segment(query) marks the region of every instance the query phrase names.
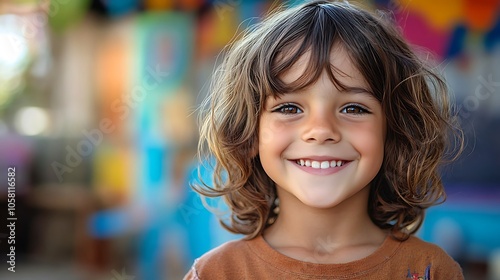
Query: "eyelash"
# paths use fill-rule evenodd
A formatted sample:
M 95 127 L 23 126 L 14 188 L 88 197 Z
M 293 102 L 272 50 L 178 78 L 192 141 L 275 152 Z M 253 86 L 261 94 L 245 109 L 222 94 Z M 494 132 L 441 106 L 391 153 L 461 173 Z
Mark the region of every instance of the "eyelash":
M 287 103 L 282 105 L 271 111 L 273 112 L 277 112 L 286 115 L 291 115 L 301 113 L 304 111 L 297 106 L 297 105 L 289 103 Z M 358 104 L 349 104 L 342 108 L 341 113 L 343 113 L 357 115 L 368 114 L 371 112 L 366 108 Z M 351 109 L 349 108 L 358 110 L 361 112 L 356 112 L 348 113 L 346 109 Z M 301 112 L 290 112 L 290 110 L 296 110 Z
M 285 103 L 277 107 L 276 109 L 272 110 L 272 112 L 277 112 L 285 115 L 289 115 L 301 113 L 304 111 L 297 106 L 297 105 L 289 103 Z M 301 112 L 290 113 L 292 112 L 288 112 L 284 111 L 287 109 L 295 109 Z
M 358 104 L 349 104 L 342 108 L 341 112 L 344 113 L 349 114 L 346 109 L 353 108 L 360 110 L 361 112 L 350 113 L 356 115 L 369 114 L 370 112 L 367 108 Z

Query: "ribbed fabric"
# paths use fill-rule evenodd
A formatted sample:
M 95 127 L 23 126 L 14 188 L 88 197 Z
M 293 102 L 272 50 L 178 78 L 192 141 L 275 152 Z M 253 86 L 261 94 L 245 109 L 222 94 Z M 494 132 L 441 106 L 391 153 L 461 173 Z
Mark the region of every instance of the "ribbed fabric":
M 360 260 L 342 264 L 320 264 L 296 260 L 280 253 L 269 246 L 261 235 L 249 241 L 240 240 L 226 243 L 212 250 L 196 260 L 191 269 L 185 277 L 184 280 L 199 279 L 203 280 L 246 279 L 272 280 L 287 279 L 365 279 L 377 280 L 398 279 L 448 280 L 463 279 L 462 269 L 455 261 L 440 248 L 435 245 L 425 242 L 413 236 L 402 243 L 388 236 L 379 249 L 372 254 Z

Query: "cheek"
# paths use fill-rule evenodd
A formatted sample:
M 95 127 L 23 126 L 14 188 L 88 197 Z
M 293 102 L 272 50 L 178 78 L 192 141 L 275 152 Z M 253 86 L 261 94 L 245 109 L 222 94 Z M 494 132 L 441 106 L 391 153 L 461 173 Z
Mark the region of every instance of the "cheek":
M 372 159 L 371 162 L 375 165 L 379 166 L 383 162 L 385 135 L 385 131 L 383 126 L 367 126 L 361 130 L 363 133 L 357 136 L 357 148 L 361 154 Z
M 283 139 L 287 130 L 285 124 L 279 120 L 273 119 L 271 117 L 263 115 L 261 118 L 259 126 L 259 146 L 266 146 L 278 142 Z

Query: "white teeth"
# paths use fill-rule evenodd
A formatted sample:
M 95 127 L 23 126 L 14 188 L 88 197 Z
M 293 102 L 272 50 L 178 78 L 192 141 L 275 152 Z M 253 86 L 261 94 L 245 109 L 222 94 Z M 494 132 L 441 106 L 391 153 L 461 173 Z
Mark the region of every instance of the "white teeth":
M 330 167 L 330 162 L 326 161 L 322 162 L 321 163 L 321 169 L 326 169 Z
M 296 163 L 302 166 L 311 167 L 317 169 L 326 169 L 332 167 L 339 167 L 343 165 L 343 161 L 334 161 L 336 160 L 328 161 L 315 161 L 300 159 L 301 160 L 297 160 Z

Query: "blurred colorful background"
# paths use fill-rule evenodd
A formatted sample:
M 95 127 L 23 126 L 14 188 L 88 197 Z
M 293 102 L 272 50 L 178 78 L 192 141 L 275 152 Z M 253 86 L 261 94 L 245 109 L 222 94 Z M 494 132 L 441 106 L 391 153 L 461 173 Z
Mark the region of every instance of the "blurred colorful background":
M 271 8 L 281 4 L 295 5 L 303 1 L 197 0 L 0 0 L 0 169 L 0 279 L 181 279 L 196 257 L 226 241 L 242 237 L 225 232 L 217 221 L 228 213 L 219 199 L 205 202 L 219 210 L 213 213 L 207 211 L 201 199 L 188 186 L 199 177 L 210 178 L 210 170 L 200 168 L 196 156 L 197 135 L 196 109 L 208 90 L 212 72 L 222 57 L 224 45 L 238 37 L 238 33 L 259 20 Z M 388 11 L 387 16 L 394 17 L 405 36 L 420 54 L 434 63 L 447 78 L 467 142 L 466 150 L 458 161 L 442 169 L 448 196 L 447 202 L 428 211 L 425 222 L 417 235 L 444 248 L 464 267 L 466 279 L 500 279 L 500 0 L 374 0 L 360 2 L 364 7 Z M 9 216 L 9 198 L 14 189 L 8 189 L 8 167 L 15 168 L 15 200 L 14 215 Z M 11 239 L 15 239 L 15 273 L 8 270 L 12 266 Z M 6 226 L 15 218 L 15 231 Z

